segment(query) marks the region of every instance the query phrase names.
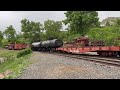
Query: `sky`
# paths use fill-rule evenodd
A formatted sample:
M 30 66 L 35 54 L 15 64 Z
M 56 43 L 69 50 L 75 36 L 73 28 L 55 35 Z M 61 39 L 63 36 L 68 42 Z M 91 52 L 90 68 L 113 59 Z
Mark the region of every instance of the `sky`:
M 60 21 L 65 19 L 66 18 L 64 14 L 64 12 L 67 12 L 65 11 L 0 11 L 0 31 L 4 31 L 6 28 L 7 27 L 10 25 L 14 25 L 12 26 L 14 27 L 16 31 L 20 31 L 21 29 L 21 25 L 20 21 L 25 18 L 31 21 L 34 21 L 39 22 L 43 24 L 43 22 L 49 19 L 52 20 L 59 21 L 60 19 Z M 101 21 L 106 18 L 109 17 L 120 17 L 120 11 L 98 11 L 98 15 L 100 19 L 100 21 Z

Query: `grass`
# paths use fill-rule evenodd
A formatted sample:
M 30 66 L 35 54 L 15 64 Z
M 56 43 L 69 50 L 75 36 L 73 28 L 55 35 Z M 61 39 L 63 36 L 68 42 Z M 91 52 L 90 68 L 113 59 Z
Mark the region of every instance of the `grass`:
M 32 54 L 29 54 L 19 58 L 16 57 L 18 53 L 19 52 L 21 51 L 11 51 L 7 50 L 7 51 L 2 50 L 2 52 L 0 49 L 0 57 L 7 57 L 7 59 L 4 63 L 0 64 L 0 73 L 2 73 L 6 71 L 7 70 L 13 71 L 11 72 L 13 73 L 3 79 L 12 79 L 18 77 L 21 73 L 26 67 L 27 66 L 31 63 L 29 60 L 29 59 L 31 55 Z

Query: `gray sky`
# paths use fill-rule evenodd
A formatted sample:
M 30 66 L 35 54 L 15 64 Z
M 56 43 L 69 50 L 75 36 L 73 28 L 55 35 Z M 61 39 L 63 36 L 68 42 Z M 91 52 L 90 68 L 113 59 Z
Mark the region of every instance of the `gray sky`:
M 14 25 L 12 26 L 18 31 L 22 30 L 21 29 L 21 25 L 20 21 L 24 18 L 26 18 L 31 21 L 41 22 L 43 24 L 44 21 L 49 19 L 54 20 L 64 20 L 66 18 L 64 14 L 65 11 L 0 11 L 0 31 L 4 31 L 6 28 L 7 27 L 10 25 Z M 98 11 L 98 13 L 100 20 L 101 21 L 106 18 L 109 17 L 120 17 L 120 11 Z

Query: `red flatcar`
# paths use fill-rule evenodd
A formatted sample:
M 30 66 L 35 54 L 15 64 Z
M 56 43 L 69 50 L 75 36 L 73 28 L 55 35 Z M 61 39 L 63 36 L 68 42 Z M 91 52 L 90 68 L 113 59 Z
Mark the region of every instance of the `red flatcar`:
M 27 48 L 29 48 L 31 46 L 27 44 L 19 44 L 11 43 L 9 44 L 8 45 L 8 49 L 11 50 L 21 50 Z
M 58 51 L 70 53 L 78 53 L 93 52 L 97 52 L 98 55 L 105 56 L 115 56 L 119 55 L 120 57 L 120 46 L 104 46 L 104 42 L 100 41 L 96 42 L 91 42 L 93 43 L 89 44 L 90 43 L 88 38 L 82 38 L 84 37 L 76 39 L 74 43 L 68 44 L 64 44 L 64 46 L 59 48 L 56 48 L 56 51 Z

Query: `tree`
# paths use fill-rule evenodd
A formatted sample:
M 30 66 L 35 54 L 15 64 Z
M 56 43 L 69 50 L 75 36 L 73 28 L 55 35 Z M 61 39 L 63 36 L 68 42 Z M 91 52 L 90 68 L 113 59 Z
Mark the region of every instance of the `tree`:
M 40 22 L 35 22 L 31 21 L 30 23 L 30 21 L 26 19 L 22 19 L 21 22 L 22 25 L 21 26 L 22 30 L 21 31 L 23 32 L 23 36 L 28 43 L 31 43 L 35 41 L 40 41 L 41 40 L 40 36 L 41 30 L 43 30 L 42 24 L 38 23 Z
M 116 19 L 115 21 L 115 25 L 118 26 L 120 26 L 120 19 Z
M 46 39 L 53 39 L 58 38 L 60 34 L 60 30 L 62 29 L 62 22 L 60 21 L 48 20 L 44 22 L 44 28 L 46 32 Z
M 107 27 L 97 28 L 91 28 L 87 34 L 88 35 L 90 39 L 94 41 L 95 40 L 101 40 L 105 42 L 105 45 L 110 46 L 111 45 L 115 45 L 113 46 L 118 45 L 120 45 L 120 40 L 117 40 L 118 36 L 119 38 L 120 36 L 118 33 L 120 33 L 120 27 L 112 26 L 111 27 Z
M 17 35 L 16 33 L 16 43 L 26 43 L 26 42 L 25 38 L 24 38 L 22 33 L 20 31 Z
M 2 46 L 2 43 L 1 43 L 4 38 L 3 39 L 3 35 L 1 31 L 0 32 L 0 46 Z
M 3 35 L 1 31 L 0 32 L 0 43 L 3 39 Z
M 16 32 L 12 25 L 11 25 L 8 27 L 7 28 L 4 32 L 4 34 L 8 40 L 8 42 L 15 42 L 16 38 L 15 39 L 16 35 Z
M 109 21 L 107 21 L 106 24 L 106 26 L 111 26 Z
M 90 28 L 95 27 L 100 25 L 98 15 L 99 14 L 95 11 L 67 11 L 65 14 L 67 18 L 67 19 L 63 21 L 65 25 L 69 24 L 70 28 L 70 31 L 74 33 L 86 34 L 86 30 L 88 30 Z

